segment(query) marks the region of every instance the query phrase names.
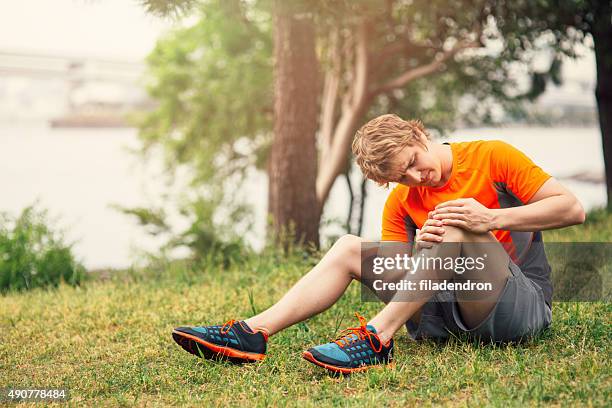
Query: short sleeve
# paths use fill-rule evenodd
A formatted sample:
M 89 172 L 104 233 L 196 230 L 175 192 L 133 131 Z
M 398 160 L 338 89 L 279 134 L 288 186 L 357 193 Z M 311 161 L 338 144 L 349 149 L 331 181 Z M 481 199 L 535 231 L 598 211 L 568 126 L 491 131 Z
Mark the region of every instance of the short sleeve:
M 397 190 L 394 189 L 388 197 L 384 207 L 382 221 L 382 229 L 381 240 L 386 241 L 409 242 L 413 241 L 416 227 L 414 227 L 413 223 L 407 223 L 408 216 L 400 202 L 398 197 Z
M 491 153 L 491 168 L 492 176 L 495 181 L 500 181 L 505 183 L 507 188 L 511 190 L 523 203 L 527 203 L 539 189 L 551 176 L 538 166 L 528 157 L 524 153 L 507 143 L 502 141 L 495 141 L 493 144 L 493 149 Z

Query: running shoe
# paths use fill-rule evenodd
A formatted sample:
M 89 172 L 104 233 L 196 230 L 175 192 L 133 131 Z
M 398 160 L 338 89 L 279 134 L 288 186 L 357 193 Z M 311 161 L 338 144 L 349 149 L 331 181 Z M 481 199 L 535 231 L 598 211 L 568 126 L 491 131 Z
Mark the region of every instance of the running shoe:
M 385 344 L 382 343 L 373 326 L 368 325 L 365 318 L 355 313 L 360 322 L 360 326 L 348 328 L 342 332 L 339 338 L 332 342 L 320 345 L 309 349 L 303 353 L 303 358 L 315 364 L 333 372 L 347 374 L 363 371 L 380 365 L 391 363 L 393 359 L 393 338 Z
M 230 320 L 222 325 L 199 327 L 179 327 L 174 329 L 172 333 L 173 339 L 185 350 L 199 357 L 211 359 L 225 359 L 237 363 L 252 362 L 264 360 L 268 338 L 268 333 L 263 330 L 253 331 L 244 321 Z

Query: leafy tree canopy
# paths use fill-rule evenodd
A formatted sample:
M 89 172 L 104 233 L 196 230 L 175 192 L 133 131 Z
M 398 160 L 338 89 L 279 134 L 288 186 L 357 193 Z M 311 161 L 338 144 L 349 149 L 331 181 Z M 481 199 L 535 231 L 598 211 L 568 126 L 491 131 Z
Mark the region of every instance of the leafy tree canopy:
M 325 85 L 321 92 L 321 119 L 318 132 L 322 168 L 336 152 L 333 139 L 347 140 L 354 131 L 353 126 L 341 126 L 343 122 L 357 125 L 378 114 L 393 112 L 405 117 L 419 117 L 427 126 L 443 133 L 458 123 L 477 124 L 493 122 L 495 110 L 514 116 L 522 115 L 524 99 L 533 99 L 543 92 L 549 80 L 560 84 L 560 63 L 563 55 L 574 56 L 574 44 L 584 41 L 592 16 L 589 12 L 593 6 L 590 1 L 502 0 L 296 0 L 289 3 L 302 18 L 313 18 L 317 27 L 317 52 Z M 190 9 L 199 17 L 194 24 L 173 31 L 160 41 L 149 58 L 149 91 L 159 104 L 142 124 L 141 135 L 146 149 L 157 146 L 165 152 L 169 169 L 184 164 L 193 170 L 193 187 L 203 187 L 220 204 L 225 180 L 235 180 L 251 166 L 263 167 L 271 138 L 272 120 L 272 3 L 268 0 L 157 0 L 144 2 L 151 12 L 165 14 Z M 532 75 L 531 90 L 519 87 L 516 71 L 519 66 Z M 532 65 L 537 50 L 547 50 L 550 64 L 544 69 Z M 325 201 L 330 183 L 338 173 L 338 164 L 326 174 L 331 175 L 319 198 Z M 338 162 L 347 162 L 348 148 L 344 152 Z
M 158 103 L 157 107 L 145 120 L 141 127 L 141 136 L 146 149 L 156 145 L 161 146 L 166 155 L 168 167 L 172 168 L 179 164 L 187 164 L 195 172 L 194 184 L 199 185 L 224 179 L 254 163 L 254 155 L 267 139 L 271 125 L 272 100 L 271 79 L 272 72 L 270 22 L 268 14 L 260 12 L 254 7 L 237 0 L 219 0 L 202 3 L 197 10 L 201 18 L 192 26 L 177 29 L 161 39 L 147 61 L 149 68 L 149 92 Z

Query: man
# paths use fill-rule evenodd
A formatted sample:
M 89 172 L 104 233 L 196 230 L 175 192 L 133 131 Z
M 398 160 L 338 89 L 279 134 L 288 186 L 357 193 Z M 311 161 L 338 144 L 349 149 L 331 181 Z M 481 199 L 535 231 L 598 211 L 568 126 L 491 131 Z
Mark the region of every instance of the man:
M 550 281 L 550 270 L 541 243 L 541 230 L 563 227 L 584 222 L 585 212 L 575 196 L 537 166 L 520 151 L 501 141 L 485 141 L 445 144 L 433 142 L 420 122 L 403 120 L 395 115 L 383 115 L 368 122 L 357 132 L 353 145 L 353 153 L 365 176 L 383 185 L 393 182 L 398 183 L 387 199 L 383 215 L 382 242 L 376 252 L 377 257 L 406 259 L 403 255 L 424 261 L 409 270 L 394 267 L 381 279 L 388 283 L 403 280 L 414 282 L 411 290 L 384 291 L 373 289 L 387 305 L 369 321 L 358 315 L 361 325 L 347 329 L 345 334 L 335 341 L 311 348 L 302 355 L 309 361 L 334 372 L 349 373 L 392 362 L 393 334 L 406 323 L 413 338 L 447 338 L 451 332 L 494 342 L 513 341 L 529 337 L 547 327 L 551 321 L 552 287 Z M 264 312 L 243 321 L 231 320 L 222 325 L 202 327 L 179 327 L 173 331 L 173 337 L 186 351 L 205 357 L 223 356 L 236 361 L 258 361 L 264 358 L 269 336 L 325 310 L 335 303 L 354 279 L 372 287 L 373 275 L 369 268 L 362 268 L 362 238 L 346 235 L 337 241 L 318 264 L 298 281 L 279 301 Z M 469 285 L 486 283 L 485 288 L 440 290 L 434 287 L 442 282 Z M 458 269 L 459 260 L 478 259 L 480 268 Z M 425 260 L 453 260 L 455 267 L 448 268 Z

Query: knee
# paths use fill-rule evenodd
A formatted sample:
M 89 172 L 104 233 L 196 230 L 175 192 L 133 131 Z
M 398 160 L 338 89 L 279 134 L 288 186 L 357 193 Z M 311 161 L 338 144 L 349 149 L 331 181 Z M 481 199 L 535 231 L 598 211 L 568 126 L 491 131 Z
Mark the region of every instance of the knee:
M 346 234 L 338 239 L 332 248 L 334 262 L 341 266 L 343 270 L 348 270 L 353 278 L 358 278 L 358 271 L 360 270 L 361 246 L 363 239 L 357 236 L 349 234 Z
M 339 252 L 346 254 L 355 254 L 359 255 L 361 251 L 362 238 L 351 234 L 345 234 L 337 240 L 333 247 Z
M 467 231 L 458 227 L 446 225 L 445 224 L 444 229 L 443 242 L 464 242 L 467 235 Z
M 458 227 L 446 225 L 444 228 L 445 232 L 443 238 L 443 242 L 479 242 L 486 238 L 486 236 L 491 234 L 490 232 L 482 234 L 472 232 Z

